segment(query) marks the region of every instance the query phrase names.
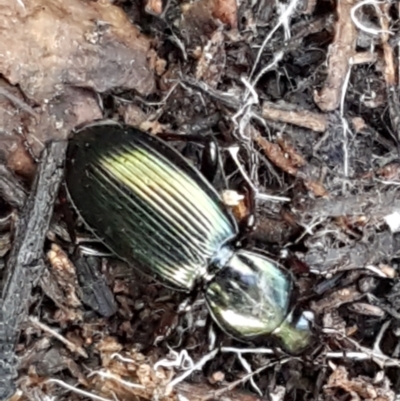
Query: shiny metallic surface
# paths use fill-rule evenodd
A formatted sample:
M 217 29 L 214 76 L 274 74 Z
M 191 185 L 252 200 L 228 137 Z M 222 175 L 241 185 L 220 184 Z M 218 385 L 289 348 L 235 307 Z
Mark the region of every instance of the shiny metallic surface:
M 216 256 L 223 245 L 233 239 L 237 234 L 236 223 L 226 211 L 216 191 L 198 171 L 190 166 L 181 155 L 158 138 L 141 132 L 133 128 L 114 125 L 100 125 L 87 128 L 75 135 L 69 146 L 66 173 L 67 188 L 72 202 L 87 225 L 116 255 L 132 264 L 145 273 L 173 288 L 190 291 L 207 272 L 211 260 Z
M 309 346 L 312 341 L 312 336 L 311 325 L 314 319 L 313 316 L 309 316 L 312 312 L 305 312 L 296 317 L 292 310 L 287 316 L 283 322 L 276 328 L 272 334 L 275 338 L 279 339 L 285 350 L 293 354 L 299 353 Z
M 288 312 L 290 295 L 292 287 L 290 275 L 275 263 L 261 254 L 243 250 L 239 250 L 234 254 L 225 267 L 218 272 L 206 289 L 205 295 L 211 314 L 222 330 L 233 337 L 243 341 L 249 341 L 272 333 L 284 320 Z
M 310 324 L 305 315 L 293 314 L 290 305 L 292 289 L 292 277 L 286 270 L 260 253 L 233 248 L 233 241 L 238 235 L 236 222 L 226 210 L 215 190 L 202 175 L 187 162 L 179 153 L 155 136 L 149 135 L 130 127 L 113 124 L 102 124 L 88 127 L 76 134 L 69 144 L 66 171 L 66 182 L 70 199 L 79 214 L 90 230 L 116 255 L 144 273 L 177 290 L 190 291 L 198 284 L 202 284 L 208 308 L 215 322 L 229 335 L 241 341 L 251 341 L 271 335 L 278 339 L 287 351 L 297 353 L 310 343 Z

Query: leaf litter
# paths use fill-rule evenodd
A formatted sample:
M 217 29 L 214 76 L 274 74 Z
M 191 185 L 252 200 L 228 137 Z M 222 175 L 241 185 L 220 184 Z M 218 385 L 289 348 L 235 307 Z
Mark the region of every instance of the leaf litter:
M 236 2 L 231 0 L 155 1 L 14 0 L 0 2 L 2 41 L 0 45 L 0 143 L 1 169 L 0 264 L 3 281 L 7 278 L 10 256 L 15 250 L 15 226 L 34 183 L 42 150 L 48 142 L 67 138 L 74 128 L 101 118 L 123 121 L 169 140 L 199 167 L 203 143 L 182 141 L 189 134 L 204 138 L 213 136 L 220 146 L 221 160 L 215 186 L 221 193 L 230 194 L 234 214 L 244 229 L 243 244 L 264 249 L 296 274 L 297 301 L 314 312 L 317 341 L 303 356 L 288 356 L 268 342 L 246 346 L 210 329 L 204 303 L 200 294 L 189 312 L 177 313 L 184 297 L 142 276 L 120 262 L 105 257 L 96 262 L 74 258 L 72 242 L 91 242 L 90 233 L 78 225 L 72 239 L 69 228 L 76 220 L 61 188 L 44 242 L 42 275 L 25 299 L 28 308 L 21 316 L 19 340 L 15 347 L 18 363 L 18 376 L 13 400 L 114 399 L 235 400 L 395 400 L 400 391 L 400 330 L 399 239 L 400 223 L 399 50 L 400 8 L 395 2 L 368 0 L 324 1 L 308 0 Z M 256 227 L 247 226 L 253 215 Z

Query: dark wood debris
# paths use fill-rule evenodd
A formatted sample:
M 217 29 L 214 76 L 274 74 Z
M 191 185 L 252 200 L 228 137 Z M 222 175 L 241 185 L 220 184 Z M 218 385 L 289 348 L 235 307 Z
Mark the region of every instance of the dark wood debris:
M 27 199 L 16 226 L 13 246 L 11 250 L 4 275 L 4 285 L 2 291 L 0 317 L 0 354 L 1 364 L 0 375 L 1 379 L 0 392 L 0 398 L 6 398 L 13 394 L 14 388 L 14 381 L 17 375 L 16 369 L 17 361 L 14 348 L 19 336 L 22 322 L 27 318 L 32 289 L 38 282 L 44 268 L 43 253 L 44 242 L 49 227 L 54 205 L 63 174 L 63 165 L 66 146 L 65 142 L 52 142 L 44 152 L 37 178 Z

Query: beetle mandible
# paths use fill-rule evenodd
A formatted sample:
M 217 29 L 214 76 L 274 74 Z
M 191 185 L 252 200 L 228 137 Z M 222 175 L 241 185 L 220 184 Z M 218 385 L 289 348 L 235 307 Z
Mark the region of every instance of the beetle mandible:
M 236 222 L 224 206 L 217 192 L 201 173 L 189 164 L 182 155 L 159 138 L 142 132 L 132 127 L 112 124 L 101 124 L 84 128 L 70 140 L 67 155 L 66 182 L 70 200 L 83 220 L 93 232 L 114 254 L 153 278 L 174 289 L 189 292 L 201 283 L 208 308 L 213 319 L 224 332 L 236 339 L 248 342 L 270 335 L 278 339 L 287 351 L 296 353 L 308 346 L 311 336 L 310 324 L 304 315 L 294 316 L 290 304 L 293 282 L 291 274 L 261 253 L 234 247 L 234 241 L 238 234 Z

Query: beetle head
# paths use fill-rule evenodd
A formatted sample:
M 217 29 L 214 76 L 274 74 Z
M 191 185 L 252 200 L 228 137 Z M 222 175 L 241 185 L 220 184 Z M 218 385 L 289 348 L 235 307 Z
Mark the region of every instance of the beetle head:
M 290 274 L 273 261 L 259 253 L 243 250 L 237 250 L 223 268 L 217 272 L 206 288 L 205 295 L 210 312 L 217 324 L 229 335 L 239 340 L 248 342 L 270 334 L 277 337 L 288 352 L 297 353 L 308 345 L 310 337 L 309 323 L 306 319 L 306 315 L 298 317 L 289 310 L 292 290 L 292 278 Z

